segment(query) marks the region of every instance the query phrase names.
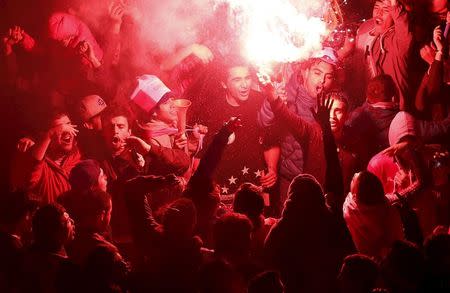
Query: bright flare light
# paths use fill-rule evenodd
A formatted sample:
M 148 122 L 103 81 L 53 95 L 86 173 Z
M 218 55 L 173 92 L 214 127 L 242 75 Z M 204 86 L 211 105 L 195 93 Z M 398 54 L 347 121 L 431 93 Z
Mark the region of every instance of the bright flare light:
M 328 34 L 327 25 L 322 19 L 328 8 L 328 1 L 324 0 L 216 0 L 216 3 L 228 3 L 231 11 L 231 17 L 230 22 L 240 33 L 243 55 L 251 62 L 260 67 L 270 67 L 271 64 L 279 62 L 291 62 L 304 60 L 310 57 L 312 53 L 322 48 L 321 42 Z

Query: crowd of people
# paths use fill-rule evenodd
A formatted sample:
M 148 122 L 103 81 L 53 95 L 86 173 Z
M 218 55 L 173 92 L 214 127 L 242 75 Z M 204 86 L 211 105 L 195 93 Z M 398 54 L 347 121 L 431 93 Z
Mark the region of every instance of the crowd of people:
M 0 4 L 10 15 L 1 23 L 0 58 L 4 167 L 0 200 L 0 292 L 264 292 L 399 293 L 450 292 L 450 70 L 449 51 L 450 3 L 446 0 L 374 0 L 348 1 L 347 20 L 355 24 L 355 13 L 366 19 L 354 34 L 349 29 L 341 42 L 323 40 L 323 47 L 301 63 L 276 64 L 277 74 L 258 73 L 243 55 L 219 14 L 205 21 L 204 33 L 197 42 L 169 53 L 139 45 L 142 26 L 136 13 L 130 13 L 133 1 L 105 1 L 105 11 L 97 11 L 101 22 L 94 25 L 86 13 L 95 1 L 48 1 L 26 21 L 17 23 L 7 2 Z

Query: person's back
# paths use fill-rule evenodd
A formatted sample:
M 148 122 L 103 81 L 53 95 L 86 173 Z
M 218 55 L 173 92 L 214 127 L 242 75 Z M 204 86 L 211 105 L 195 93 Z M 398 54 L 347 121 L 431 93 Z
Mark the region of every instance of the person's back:
M 351 191 L 347 197 L 343 209 L 344 217 L 357 249 L 360 253 L 379 258 L 383 257 L 390 247 L 393 241 L 404 239 L 402 224 L 399 213 L 394 206 L 390 204 L 385 196 L 381 182 L 376 176 L 369 172 L 365 171 L 355 174 L 351 186 Z
M 86 261 L 84 273 L 85 282 L 86 282 L 84 290 L 88 292 L 98 292 L 111 293 L 116 292 L 118 293 L 127 291 L 128 287 L 128 279 L 130 268 L 128 264 L 123 259 L 114 247 L 98 246 L 90 253 Z
M 435 234 L 431 236 L 426 240 L 424 245 L 426 265 L 426 273 L 425 284 L 427 292 L 447 292 L 450 288 L 450 235 L 442 233 L 443 234 Z
M 410 293 L 423 292 L 423 286 L 425 267 L 424 257 L 423 257 L 422 253 L 417 246 L 409 242 L 403 241 L 396 241 L 387 255 L 381 263 L 381 274 L 384 285 L 391 293 Z
M 62 206 L 55 204 L 51 204 L 42 207 L 38 210 L 33 218 L 33 230 L 34 242 L 31 248 L 25 252 L 21 266 L 22 281 L 20 289 L 24 292 L 77 292 L 79 283 L 79 269 L 68 258 L 64 246 L 68 243 L 73 240 L 74 230 L 73 221 Z
M 33 247 L 25 253 L 22 262 L 21 277 L 23 281 L 21 288 L 22 292 L 57 292 L 64 288 L 67 289 L 72 287 L 73 291 L 71 292 L 76 292 L 77 278 L 80 272 L 79 268 L 75 265 L 64 255 L 50 253 L 37 247 Z M 72 283 L 65 283 L 70 281 Z M 73 278 L 70 278 L 71 274 Z
M 353 254 L 355 255 L 350 255 L 345 258 L 338 276 L 339 288 L 339 292 L 344 293 L 370 293 L 375 286 L 378 278 L 379 272 L 378 264 L 374 260 L 369 257 L 362 254 Z
M 252 238 L 252 248 L 251 246 L 252 255 L 258 262 L 263 254 L 264 241 L 271 227 L 277 220 L 273 218 L 265 218 L 263 214 L 265 205 L 263 196 L 262 189 L 257 186 L 250 183 L 244 183 L 239 188 L 235 194 L 233 204 L 233 211 L 237 213 L 241 213 L 245 215 L 249 218 L 253 225 Z
M 266 239 L 265 246 L 265 255 L 270 265 L 279 270 L 287 292 L 330 292 L 335 289 L 335 279 L 341 262 L 344 256 L 352 251 L 345 243 L 345 227 L 339 226 L 331 212 L 327 209 L 322 189 L 316 180 L 310 175 L 299 175 L 292 182 L 289 189 L 289 198 L 286 202 L 282 217 L 278 223 L 274 225 Z
M 201 240 L 198 236 L 194 236 L 194 229 L 196 222 L 197 212 L 193 203 L 188 199 L 182 198 L 173 202 L 169 205 L 162 218 L 161 234 L 159 240 L 155 247 L 152 255 L 154 259 L 150 261 L 150 265 L 156 268 L 157 273 L 162 280 L 160 284 L 162 288 L 166 287 L 186 291 L 193 290 L 193 280 L 199 268 L 201 261 L 201 255 L 200 250 L 203 244 Z
M 17 289 L 20 282 L 20 266 L 25 248 L 26 243 L 23 239 L 27 239 L 31 231 L 31 216 L 37 206 L 35 202 L 29 200 L 28 196 L 22 192 L 12 192 L 1 196 L 0 201 L 0 292 L 6 292 Z
M 396 94 L 395 84 L 390 76 L 383 74 L 372 78 L 367 85 L 365 103 L 351 112 L 344 128 L 343 134 L 348 146 L 360 156 L 364 166 L 369 161 L 372 156 L 389 146 L 388 135 L 389 127 L 398 110 L 398 104 L 392 101 Z
M 73 261 L 80 265 L 84 265 L 89 255 L 98 247 L 105 247 L 119 253 L 118 248 L 105 238 L 109 230 L 109 225 L 112 209 L 111 196 L 106 192 L 99 189 L 93 190 L 89 190 L 69 193 L 65 195 L 63 203 L 73 215 L 77 222 L 77 232 L 73 241 L 67 247 L 68 254 Z

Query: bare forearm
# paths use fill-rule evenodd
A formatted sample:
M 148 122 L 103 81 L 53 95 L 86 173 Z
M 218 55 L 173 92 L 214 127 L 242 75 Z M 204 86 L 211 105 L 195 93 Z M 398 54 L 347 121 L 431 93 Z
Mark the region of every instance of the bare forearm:
M 281 150 L 279 146 L 274 146 L 264 151 L 264 158 L 268 169 L 274 170 L 276 171 L 277 169 L 280 156 Z
M 168 57 L 160 66 L 161 70 L 166 71 L 172 70 L 175 66 L 182 62 L 185 58 L 192 54 L 192 46 L 188 46 L 180 50 L 174 54 Z
M 34 158 L 38 161 L 42 161 L 43 160 L 45 156 L 51 141 L 50 135 L 47 133 L 46 133 L 41 140 L 38 141 L 33 147 L 31 153 L 33 157 Z

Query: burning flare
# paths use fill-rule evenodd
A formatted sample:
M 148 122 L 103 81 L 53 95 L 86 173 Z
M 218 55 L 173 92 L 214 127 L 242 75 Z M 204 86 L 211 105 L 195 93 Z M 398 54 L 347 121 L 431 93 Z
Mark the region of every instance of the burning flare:
M 255 65 L 261 68 L 268 67 L 275 63 L 300 61 L 309 58 L 313 52 L 321 49 L 323 40 L 329 33 L 329 28 L 324 20 L 330 8 L 328 0 L 216 0 L 216 4 L 228 3 L 230 11 L 230 24 L 240 31 L 242 52 L 245 57 Z

